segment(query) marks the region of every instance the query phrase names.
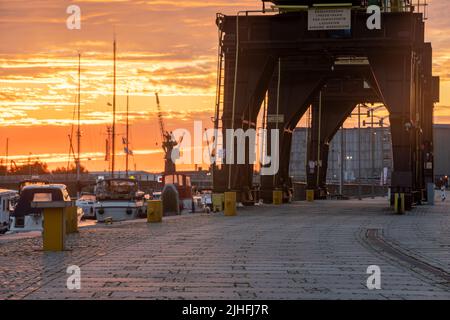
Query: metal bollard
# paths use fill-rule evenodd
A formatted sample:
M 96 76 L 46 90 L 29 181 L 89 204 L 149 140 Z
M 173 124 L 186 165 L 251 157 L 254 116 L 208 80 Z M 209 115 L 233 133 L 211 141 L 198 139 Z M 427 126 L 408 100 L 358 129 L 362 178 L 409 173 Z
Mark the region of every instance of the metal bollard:
M 65 214 L 66 212 L 66 208 L 73 206 L 73 203 L 70 201 L 47 201 L 43 202 L 32 202 L 31 206 L 35 208 L 43 208 L 43 217 L 44 221 L 43 226 L 43 251 L 63 251 L 65 248 L 66 222 Z
M 224 194 L 222 193 L 214 193 L 212 194 L 213 212 L 223 211 Z
M 427 183 L 427 203 L 430 205 L 434 205 L 435 203 L 434 204 L 435 191 L 435 187 L 434 183 Z
M 274 190 L 273 193 L 273 204 L 276 205 L 281 205 L 282 203 L 282 195 L 283 195 L 281 190 Z
M 162 201 L 160 200 L 149 200 L 147 203 L 147 223 L 158 223 L 162 222 L 163 210 Z
M 236 214 L 236 192 L 225 192 L 224 195 L 225 205 L 224 212 L 225 216 L 235 216 Z
M 313 202 L 314 200 L 314 190 L 310 189 L 306 190 L 306 200 L 309 202 Z
M 400 214 L 404 214 L 405 212 L 405 194 L 403 193 L 395 193 L 394 196 L 394 209 L 395 213 Z

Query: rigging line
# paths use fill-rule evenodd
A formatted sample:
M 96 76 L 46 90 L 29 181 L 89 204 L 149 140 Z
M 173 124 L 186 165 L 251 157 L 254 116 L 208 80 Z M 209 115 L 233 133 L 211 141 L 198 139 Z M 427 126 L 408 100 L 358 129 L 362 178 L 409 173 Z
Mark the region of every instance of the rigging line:
M 70 141 L 69 146 L 68 160 L 67 165 L 67 171 L 69 171 L 71 157 L 73 133 L 74 131 L 74 123 L 75 119 L 77 102 L 78 100 L 77 96 L 76 94 L 74 100 L 73 113 L 71 125 L 71 131 L 69 137 Z
M 276 129 L 279 135 L 278 119 L 279 115 L 280 101 L 281 78 L 281 57 L 279 57 L 278 60 L 278 72 L 277 87 L 277 91 L 276 110 Z M 274 187 L 277 179 L 276 174 L 275 173 L 273 176 L 273 185 Z M 278 154 L 280 149 L 280 148 L 279 144 L 278 146 L 276 146 L 278 149 Z M 284 132 L 284 123 L 283 125 L 283 134 Z M 274 161 L 279 161 L 278 159 Z M 279 158 L 279 153 L 278 155 Z
M 70 152 L 72 152 L 74 155 L 75 157 L 75 152 L 73 147 L 72 138 L 69 134 L 68 136 L 69 140 Z M 69 167 L 66 171 L 66 176 L 67 178 L 65 179 L 68 179 L 69 171 Z
M 233 86 L 232 107 L 231 129 L 234 130 L 235 115 L 236 101 L 237 83 L 238 77 L 239 53 L 239 45 L 239 11 L 236 17 L 236 43 L 235 47 L 236 51 L 235 55 L 234 78 Z M 231 191 L 231 181 L 232 177 L 231 168 L 231 164 L 227 160 L 228 168 L 228 191 Z M 232 151 L 233 159 L 231 162 L 234 162 L 234 136 L 230 145 L 232 147 L 233 153 Z M 227 150 L 225 151 L 229 153 L 231 151 Z

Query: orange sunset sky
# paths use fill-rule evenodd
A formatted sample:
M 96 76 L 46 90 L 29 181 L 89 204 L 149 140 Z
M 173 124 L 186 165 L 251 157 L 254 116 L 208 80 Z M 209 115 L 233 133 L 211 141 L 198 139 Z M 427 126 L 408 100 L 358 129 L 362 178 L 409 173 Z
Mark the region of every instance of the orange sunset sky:
M 118 43 L 117 82 L 118 134 L 124 134 L 125 92 L 130 89 L 130 112 L 132 148 L 135 154 L 131 162 L 138 170 L 161 171 L 163 164 L 162 152 L 156 143 L 160 141 L 154 92 L 159 91 L 168 129 L 183 128 L 191 129 L 193 120 L 203 120 L 204 127 L 212 127 L 211 118 L 214 106 L 217 48 L 217 30 L 214 16 L 218 12 L 233 14 L 239 10 L 260 8 L 260 0 L 227 1 L 223 0 L 183 1 L 149 0 L 82 0 L 76 1 L 54 0 L 0 0 L 0 156 L 5 156 L 6 138 L 10 138 L 9 158 L 19 162 L 32 157 L 48 162 L 51 168 L 66 164 L 69 147 L 68 138 L 71 128 L 77 89 L 77 51 L 82 53 L 81 103 L 82 109 L 82 164 L 91 170 L 104 170 L 108 166 L 104 159 L 106 128 L 112 121 L 111 107 L 106 104 L 112 101 L 112 43 L 114 28 Z M 441 76 L 441 101 L 435 108 L 435 123 L 450 123 L 450 39 L 449 0 L 428 0 L 429 6 L 426 27 L 426 39 L 432 42 L 434 51 L 434 74 Z M 81 9 L 82 19 L 81 30 L 68 30 L 66 26 L 66 7 L 76 3 Z M 119 169 L 125 168 L 120 136 L 117 143 Z

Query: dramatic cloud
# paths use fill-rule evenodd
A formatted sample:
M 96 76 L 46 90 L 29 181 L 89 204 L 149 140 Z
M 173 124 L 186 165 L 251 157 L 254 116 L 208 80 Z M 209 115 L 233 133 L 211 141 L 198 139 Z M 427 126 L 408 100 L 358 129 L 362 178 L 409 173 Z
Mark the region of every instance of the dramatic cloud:
M 124 123 L 127 89 L 130 96 L 130 120 L 133 126 L 135 147 L 140 150 L 158 148 L 154 143 L 159 140 L 154 92 L 160 92 L 164 116 L 169 128 L 184 126 L 196 119 L 203 119 L 206 125 L 211 126 L 210 118 L 213 114 L 216 75 L 217 33 L 215 22 L 217 12 L 232 14 L 240 10 L 261 8 L 261 2 L 257 0 L 202 0 L 179 1 L 157 0 L 41 0 L 37 1 L 21 0 L 1 0 L 0 8 L 0 139 L 8 136 L 17 140 L 11 152 L 24 156 L 31 152 L 46 155 L 51 151 L 58 160 L 68 148 L 67 135 L 74 123 L 74 108 L 77 103 L 78 51 L 82 56 L 81 90 L 82 124 L 87 142 L 83 146 L 88 153 L 100 152 L 104 147 L 106 125 L 111 124 L 112 78 L 112 44 L 114 32 L 117 39 L 118 56 L 117 63 L 117 119 L 120 126 Z M 436 122 L 448 122 L 450 117 L 450 54 L 450 23 L 447 18 L 448 0 L 429 0 L 428 15 L 426 34 L 427 40 L 432 42 L 434 51 L 434 73 L 442 77 L 441 102 L 435 113 Z M 81 7 L 81 30 L 70 30 L 66 28 L 66 8 L 73 3 Z M 141 155 L 138 162 L 148 169 L 152 160 L 162 164 L 161 154 L 155 154 L 155 159 Z M 100 168 L 106 164 L 100 162 L 94 168 Z

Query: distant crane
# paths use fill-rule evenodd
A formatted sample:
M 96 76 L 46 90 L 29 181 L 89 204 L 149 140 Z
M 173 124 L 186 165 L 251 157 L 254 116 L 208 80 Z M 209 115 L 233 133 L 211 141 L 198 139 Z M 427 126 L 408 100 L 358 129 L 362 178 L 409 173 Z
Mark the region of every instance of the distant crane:
M 205 127 L 205 135 L 208 149 L 208 153 L 210 158 L 210 167 L 209 169 L 212 174 L 215 163 L 216 152 L 215 143 L 216 142 L 214 134 L 211 139 L 211 141 L 212 146 L 210 145 L 210 141 L 208 135 L 208 131 Z
M 163 187 L 161 195 L 163 206 L 163 215 L 180 214 L 181 210 L 191 208 L 194 212 L 194 203 L 192 197 L 192 192 L 190 178 L 184 174 L 177 174 L 175 163 L 172 158 L 174 148 L 182 142 L 184 135 L 177 141 L 172 133 L 166 130 L 165 129 L 159 97 L 157 92 L 155 92 L 158 114 L 158 118 L 162 143 L 162 147 L 164 151 L 164 156 L 165 164 L 163 176 Z
M 171 132 L 166 131 L 165 129 L 159 97 L 157 92 L 155 92 L 157 106 L 158 114 L 158 119 L 160 128 L 160 132 L 162 141 L 162 147 L 164 151 L 164 158 L 165 162 L 164 173 L 166 175 L 176 174 L 176 169 L 175 164 L 172 159 L 172 152 L 175 146 L 181 143 L 183 136 L 181 137 L 179 141 L 175 140 Z
M 11 160 L 10 165 L 11 171 L 17 171 L 18 169 L 18 167 L 15 161 L 13 160 Z
M 155 92 L 157 106 L 158 112 L 158 118 L 160 129 L 161 137 L 163 142 L 165 137 L 166 132 L 165 129 L 164 124 L 161 107 L 160 104 L 159 96 L 157 92 Z

